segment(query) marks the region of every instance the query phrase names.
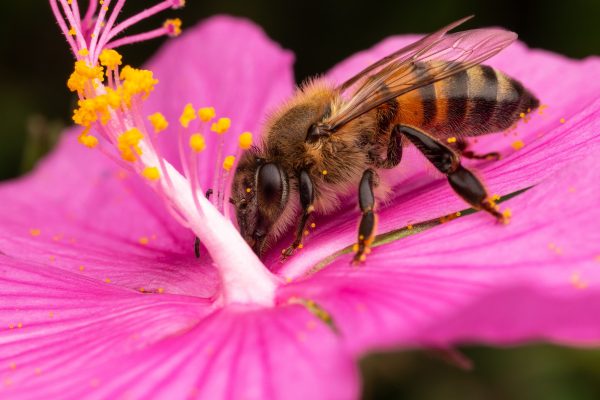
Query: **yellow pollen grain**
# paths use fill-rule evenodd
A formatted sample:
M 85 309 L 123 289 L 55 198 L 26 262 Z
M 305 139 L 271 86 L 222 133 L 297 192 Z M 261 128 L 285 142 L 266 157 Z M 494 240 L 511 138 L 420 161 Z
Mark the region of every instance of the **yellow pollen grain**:
M 226 171 L 230 171 L 233 166 L 235 162 L 235 156 L 230 155 L 226 157 L 225 158 L 223 162 L 223 167 Z
M 13 324 L 9 324 L 8 327 L 10 329 L 14 329 L 15 325 Z
M 564 124 L 566 120 L 564 119 L 566 118 L 561 118 L 560 121 L 561 124 Z
M 214 107 L 203 107 L 198 110 L 198 116 L 202 122 L 208 122 L 211 120 L 216 116 L 216 112 Z
M 525 118 L 526 114 L 522 112 L 519 114 L 520 118 Z
M 41 368 L 35 368 L 35 374 L 37 375 L 41 375 L 42 371 Z
M 188 128 L 190 122 L 196 119 L 196 113 L 194 108 L 192 104 L 188 103 L 184 108 L 179 120 L 182 127 L 187 128 Z
M 251 188 L 246 188 L 246 193 L 249 193 L 253 190 Z
M 139 146 L 139 142 L 144 138 L 143 134 L 137 128 L 133 128 L 118 136 L 117 141 L 117 145 L 118 149 L 121 153 L 121 157 L 126 161 L 131 162 L 135 162 L 137 158 L 136 159 L 136 154 L 141 156 L 142 151 Z
M 157 289 L 157 292 L 160 294 L 164 293 L 164 288 L 161 287 Z
M 306 236 L 310 235 L 309 234 L 309 231 L 307 230 L 306 230 L 302 233 Z
M 156 167 L 146 167 L 142 172 L 142 176 L 147 179 L 151 181 L 156 181 L 160 179 L 160 173 L 158 168 Z
M 111 282 L 110 278 L 107 278 L 103 281 L 106 283 L 111 283 Z
M 523 148 L 524 146 L 524 142 L 521 140 L 516 140 L 516 141 L 511 144 L 511 145 L 515 150 L 519 150 Z
M 118 66 L 122 64 L 122 56 L 116 51 L 112 49 L 105 49 L 99 54 L 99 59 L 101 64 L 109 69 L 113 70 L 117 68 Z
M 243 132 L 239 137 L 239 147 L 245 150 L 249 149 L 252 146 L 253 142 L 253 137 L 251 132 Z
M 314 229 L 315 227 L 316 229 L 316 224 L 314 223 L 312 223 L 311 222 L 310 227 Z
M 407 229 L 410 230 L 414 229 L 413 228 L 413 226 L 414 225 L 411 224 L 407 225 Z
M 31 228 L 29 232 L 31 236 L 37 237 L 35 236 L 40 236 L 41 232 L 41 230 L 36 228 Z
M 50 318 L 54 318 L 54 314 L 55 316 L 54 312 L 51 311 L 48 313 L 49 317 Z
M 74 27 L 71 27 L 69 30 L 69 35 L 74 36 L 76 36 L 76 31 Z
M 299 249 L 303 249 L 304 245 L 301 243 L 300 243 L 297 248 Z
M 322 173 L 322 175 L 327 175 L 328 173 L 328 171 L 327 170 L 323 170 Z
M 455 137 L 451 137 L 447 139 L 447 142 L 450 143 L 455 143 L 457 142 L 457 138 Z
M 571 276 L 570 281 L 573 287 L 577 289 L 586 289 L 588 286 L 587 282 L 583 281 L 579 272 L 574 272 Z
M 145 293 L 145 289 L 142 287 L 140 289 L 139 287 L 139 291 L 142 293 Z
M 78 137 L 78 141 L 83 145 L 91 149 L 95 148 L 98 144 L 98 140 L 95 136 L 84 133 Z
M 162 113 L 158 112 L 155 113 L 148 116 L 148 119 L 152 125 L 155 133 L 158 133 L 165 130 L 168 126 L 168 122 Z
M 568 190 L 569 193 L 574 193 L 576 191 L 575 187 L 569 187 Z
M 226 133 L 229 129 L 231 125 L 231 121 L 230 118 L 225 117 L 221 117 L 216 122 L 211 125 L 211 131 L 216 132 L 214 133 L 221 134 Z
M 17 324 L 17 328 L 20 329 L 23 327 L 23 323 L 22 322 L 18 322 Z
M 14 363 L 10 363 L 9 366 L 9 367 L 11 370 L 15 370 L 17 366 L 16 367 L 16 363 L 12 362 Z
M 139 238 L 139 243 L 143 245 L 147 245 L 149 242 L 149 238 L 145 236 L 143 236 Z
M 89 55 L 89 52 L 87 48 L 83 48 L 79 50 L 78 53 L 80 56 L 84 56 L 84 57 Z
M 189 145 L 192 150 L 198 153 L 204 150 L 206 146 L 204 137 L 201 134 L 198 133 L 191 135 L 189 141 Z
M 167 32 L 169 36 L 174 37 L 176 37 L 180 35 L 182 31 L 181 29 L 182 21 L 178 18 L 174 18 L 176 19 L 168 19 L 164 22 L 163 27 Z
M 79 266 L 79 271 L 84 271 L 85 269 L 86 268 L 82 265 L 83 266 Z

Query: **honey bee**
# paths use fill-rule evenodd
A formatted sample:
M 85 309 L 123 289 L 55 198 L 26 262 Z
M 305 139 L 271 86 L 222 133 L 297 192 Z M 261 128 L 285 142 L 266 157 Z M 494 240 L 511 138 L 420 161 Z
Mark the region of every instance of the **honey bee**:
M 491 67 L 480 64 L 514 42 L 517 37 L 515 33 L 496 28 L 476 29 L 453 33 L 447 33 L 473 16 L 455 22 L 379 60 L 340 85 L 334 85 L 321 78 L 313 79 L 299 87 L 293 96 L 267 119 L 262 142 L 242 155 L 233 180 L 232 197 L 241 234 L 259 256 L 292 225 L 296 224 L 295 241 L 281 253 L 284 259 L 301 246 L 303 235 L 311 213 L 326 214 L 335 210 L 344 198 L 357 195 L 361 215 L 353 262 L 363 262 L 375 235 L 376 217 L 376 196 L 380 202 L 386 191 L 385 183 L 378 177 L 378 170 L 395 168 L 400 163 L 404 147 L 413 144 L 437 170 L 444 174 L 453 190 L 473 208 L 486 211 L 502 222 L 505 218 L 487 193 L 483 184 L 472 172 L 461 164 L 461 156 L 471 158 L 497 158 L 497 153 L 478 155 L 468 150 L 464 138 L 505 130 L 525 114 L 537 108 L 540 102 L 519 82 Z

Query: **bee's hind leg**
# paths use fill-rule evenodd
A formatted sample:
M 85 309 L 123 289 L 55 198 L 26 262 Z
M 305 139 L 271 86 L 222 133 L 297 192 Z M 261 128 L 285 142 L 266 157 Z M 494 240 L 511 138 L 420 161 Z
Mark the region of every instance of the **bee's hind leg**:
M 494 201 L 490 199 L 484 186 L 480 180 L 470 171 L 461 165 L 459 156 L 451 149 L 440 141 L 425 133 L 413 127 L 402 125 L 400 130 L 425 156 L 438 170 L 446 175 L 450 185 L 456 193 L 468 203 L 476 209 L 483 210 L 491 214 L 500 221 L 506 223 L 508 218 L 500 212 Z
M 306 171 L 302 170 L 298 177 L 298 182 L 300 198 L 300 202 L 303 210 L 303 214 L 297 227 L 294 242 L 288 247 L 282 251 L 282 258 L 283 260 L 293 254 L 295 250 L 302 246 L 302 240 L 305 228 L 311 213 L 314 211 L 314 187 L 309 175 Z
M 377 186 L 378 177 L 375 171 L 371 169 L 367 169 L 363 174 L 359 186 L 359 205 L 362 214 L 358 230 L 358 241 L 354 247 L 355 254 L 353 260 L 353 264 L 357 264 L 365 261 L 367 255 L 370 251 L 370 246 L 375 236 L 376 220 L 376 215 L 374 210 L 375 204 L 374 187 Z
M 462 138 L 458 138 L 454 144 L 454 147 L 457 149 L 461 156 L 470 159 L 496 160 L 499 160 L 501 157 L 500 153 L 496 152 L 491 152 L 483 154 L 478 154 L 470 150 L 469 149 L 469 144 L 466 140 Z

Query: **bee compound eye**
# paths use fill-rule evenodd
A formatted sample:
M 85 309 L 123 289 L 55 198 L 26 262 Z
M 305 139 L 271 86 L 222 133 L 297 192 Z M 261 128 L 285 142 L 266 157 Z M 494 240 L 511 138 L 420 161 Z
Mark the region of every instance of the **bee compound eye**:
M 268 163 L 261 166 L 258 172 L 257 181 L 257 191 L 259 204 L 266 205 L 277 204 L 281 202 L 284 192 L 282 171 L 275 163 Z

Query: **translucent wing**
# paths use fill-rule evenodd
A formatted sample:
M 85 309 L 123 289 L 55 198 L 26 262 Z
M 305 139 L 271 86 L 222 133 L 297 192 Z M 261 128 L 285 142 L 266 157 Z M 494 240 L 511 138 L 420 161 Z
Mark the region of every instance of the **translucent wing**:
M 398 96 L 448 77 L 477 65 L 496 54 L 516 40 L 517 34 L 498 28 L 475 29 L 451 34 L 446 33 L 472 17 L 468 17 L 449 25 L 425 37 L 418 41 L 387 56 L 368 67 L 338 87 L 341 93 L 353 87 L 357 87 L 350 99 L 335 111 L 324 123 L 326 129 L 333 131 L 366 112 Z

